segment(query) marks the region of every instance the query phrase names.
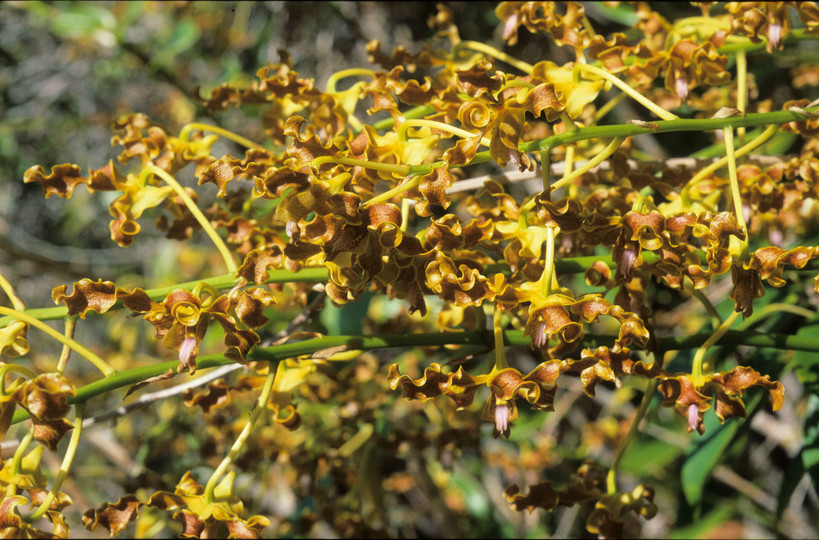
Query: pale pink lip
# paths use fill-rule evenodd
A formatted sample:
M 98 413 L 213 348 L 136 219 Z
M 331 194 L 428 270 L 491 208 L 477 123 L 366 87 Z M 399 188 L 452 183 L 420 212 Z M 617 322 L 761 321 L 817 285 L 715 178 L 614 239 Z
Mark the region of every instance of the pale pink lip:
M 782 35 L 782 26 L 777 23 L 771 23 L 768 28 L 768 40 L 774 47 L 778 47 L 780 43 Z
M 186 337 L 182 343 L 179 350 L 179 356 L 178 356 L 180 363 L 187 365 L 188 361 L 192 355 L 196 345 L 196 341 L 194 337 Z
M 502 434 L 506 432 L 508 428 L 508 424 L 511 410 L 508 404 L 504 403 L 502 404 L 497 404 L 495 408 L 495 423 L 497 431 Z
M 699 410 L 696 404 L 691 403 L 688 408 L 688 417 L 689 429 L 692 431 L 696 431 L 698 422 L 698 416 Z
M 689 94 L 689 89 L 687 80 L 683 77 L 678 77 L 675 82 L 675 88 L 678 95 L 684 102 Z

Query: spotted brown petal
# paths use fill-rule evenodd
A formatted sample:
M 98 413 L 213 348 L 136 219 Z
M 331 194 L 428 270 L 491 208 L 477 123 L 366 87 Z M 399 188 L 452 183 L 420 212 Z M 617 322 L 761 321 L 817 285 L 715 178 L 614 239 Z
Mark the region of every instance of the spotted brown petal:
M 31 166 L 24 174 L 24 183 L 36 182 L 42 185 L 46 198 L 52 195 L 56 195 L 63 198 L 70 198 L 76 186 L 82 184 L 87 185 L 90 183 L 90 179 L 81 175 L 81 167 L 71 164 L 63 164 L 52 167 L 50 174 L 46 175 L 43 167 L 39 165 Z
M 605 474 L 597 464 L 591 463 L 586 463 L 580 467 L 577 473 L 573 473 L 568 485 L 562 489 L 553 489 L 550 481 L 543 481 L 533 485 L 525 495 L 520 493 L 520 488 L 515 484 L 508 486 L 504 492 L 504 497 L 513 509 L 517 511 L 527 510 L 532 511 L 537 508 L 548 510 L 554 509 L 558 504 L 562 506 L 570 506 L 592 500 L 596 500 L 604 495 Z
M 737 366 L 731 370 L 714 375 L 713 379 L 714 383 L 721 385 L 725 390 L 726 394 L 730 396 L 742 396 L 744 391 L 751 386 L 761 386 L 765 388 L 769 391 L 772 401 L 772 407 L 774 411 L 779 410 L 782 406 L 784 402 L 784 389 L 782 385 L 779 381 L 771 381 L 768 375 L 762 375 L 753 369 L 747 366 Z
M 68 315 L 79 315 L 80 318 L 84 318 L 89 310 L 104 313 L 116 303 L 116 285 L 112 282 L 99 280 L 95 282 L 89 279 L 85 278 L 75 283 L 71 295 L 66 295 L 67 285 L 62 285 L 54 288 L 52 292 L 52 299 L 56 305 L 64 301 L 68 309 Z
M 131 522 L 135 520 L 139 517 L 139 508 L 142 504 L 135 495 L 126 495 L 113 503 L 104 503 L 96 509 L 90 509 L 83 513 L 82 520 L 86 529 L 93 532 L 98 525 L 104 526 L 112 537 L 117 535 Z
M 404 399 L 426 401 L 442 394 L 441 386 L 449 384 L 450 377 L 441 372 L 442 366 L 436 363 L 432 363 L 429 367 L 425 368 L 423 376 L 417 379 L 413 379 L 407 375 L 401 375 L 398 369 L 398 364 L 392 364 L 389 369 L 387 380 L 391 389 L 396 390 L 400 385 Z
M 229 392 L 230 388 L 223 379 L 219 379 L 208 384 L 205 392 L 201 392 L 194 394 L 192 389 L 190 389 L 183 393 L 183 398 L 186 405 L 193 407 L 198 406 L 208 415 L 214 409 L 218 409 L 227 406 L 230 402 L 230 397 Z

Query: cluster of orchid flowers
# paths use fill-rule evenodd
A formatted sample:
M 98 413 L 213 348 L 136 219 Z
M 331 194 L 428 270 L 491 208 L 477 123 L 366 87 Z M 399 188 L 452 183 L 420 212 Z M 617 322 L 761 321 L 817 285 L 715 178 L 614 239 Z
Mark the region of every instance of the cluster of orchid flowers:
M 227 357 L 243 364 L 261 340 L 255 330 L 267 324 L 262 311 L 281 297 L 282 286 L 270 283 L 271 270 L 298 274 L 317 270 L 329 298 L 340 306 L 370 290 L 407 301 L 410 312 L 427 313 L 430 295 L 444 302 L 436 321 L 444 332 L 481 329 L 483 316 L 466 316 L 469 310 L 491 306 L 495 367 L 480 376 L 430 363 L 419 379 L 402 373 L 393 364 L 386 379 L 408 399 L 428 400 L 445 394 L 461 408 L 470 406 L 481 386 L 491 389 L 481 417 L 494 424 L 493 436 L 509 436 L 521 398 L 537 410 L 553 410 L 559 375 L 576 371 L 590 397 L 598 383 L 633 376 L 647 378 L 649 398 L 657 389 L 693 431 L 704 432 L 703 415 L 714 405 L 719 420 L 746 415 L 742 393 L 754 385 L 769 390 L 775 410 L 783 403 L 783 386 L 745 365 L 717 373 L 704 367 L 704 354 L 764 292 L 764 284 L 782 286 L 785 267 L 802 268 L 819 255 L 819 247 L 750 249 L 750 238 L 792 239 L 798 232 L 795 218 L 816 195 L 819 147 L 815 138 L 806 141 L 799 156 L 769 164 L 736 161 L 780 132 L 814 135 L 819 127 L 813 103 L 789 101 L 780 112 L 761 102 L 755 112 L 746 101 L 746 50 L 736 44 L 763 43 L 769 52 L 781 48 L 790 34 L 819 34 L 819 11 L 813 3 L 727 3 L 724 15 L 712 16 L 706 4 L 701 19 L 670 22 L 641 2 L 634 7 L 641 40 L 597 35 L 579 3 L 504 2 L 496 8 L 507 44 L 515 44 L 519 29 L 549 34 L 557 45 L 571 47 L 577 59 L 560 66 L 546 59 L 530 65 L 482 43 L 461 40 L 446 7 L 430 22 L 450 49 L 384 53 L 376 41 L 367 46 L 371 61 L 383 70 L 355 69 L 337 73 L 322 91 L 293 71 L 289 56 L 258 71 L 260 82 L 246 89 L 223 84 L 201 101 L 212 111 L 243 105 L 262 108 L 262 125 L 272 145 L 267 147 L 213 126 L 193 123 L 177 135 L 141 114 L 120 118 L 112 143 L 124 147 L 119 163 L 139 162 L 135 172 L 125 172 L 113 161 L 85 176 L 77 165 L 30 168 L 24 181 L 41 183 L 46 194 L 69 198 L 77 186 L 121 193 L 110 205 L 112 240 L 129 247 L 140 231 L 139 219 L 151 208 L 165 206 L 157 226 L 171 238 L 188 239 L 200 227 L 214 240 L 234 281 L 228 293 L 201 283 L 190 290 L 176 289 L 159 298 L 109 282 L 87 280 L 54 289 L 53 299 L 80 317 L 120 305 L 150 322 L 164 346 L 177 352 L 179 367 L 142 383 L 196 371 L 200 345 L 211 322 L 222 326 Z M 665 352 L 647 292 L 651 280 L 695 293 L 730 271 L 736 312 L 723 322 L 717 315 L 712 338 L 700 346 L 690 374 L 665 370 L 661 354 L 652 363 L 634 359 L 636 350 Z M 186 477 L 175 493 L 157 493 L 146 504 L 129 497 L 87 514 L 88 525 L 110 524 L 113 515 L 134 517 L 140 504 L 174 511 L 190 535 L 203 535 L 219 520 L 236 536 L 260 534 L 265 518 L 241 519 L 242 507 L 220 480 L 230 459 L 204 488 Z M 522 496 L 514 485 L 506 497 L 519 510 L 598 500 L 589 531 L 615 536 L 628 508 L 650 518 L 655 512 L 652 490 L 642 485 L 625 494 L 593 464 L 584 464 L 569 488 L 554 491 L 546 481 Z M 17 404 L 26 409 L 39 427 L 34 437 L 53 449 L 69 429 L 67 397 L 76 391 L 63 375 L 40 376 L 3 390 L 0 417 L 10 419 Z M 711 165 L 673 168 L 663 163 L 636 161 L 632 135 L 710 128 L 722 133 L 726 156 Z M 488 180 L 472 194 L 457 190 L 465 168 L 488 162 L 540 174 L 542 190 L 520 201 L 497 180 Z M 510 327 L 519 330 L 544 361 L 526 375 L 509 365 L 505 355 Z M 599 123 L 621 99 L 633 98 L 661 120 L 608 126 Z M 293 413 L 282 383 L 287 367 L 270 371 L 259 401 Z M 219 202 L 201 211 L 195 189 L 182 187 L 175 177 L 191 163 L 199 185 L 214 184 Z M 20 349 L 28 324 L 17 322 L 2 335 L 3 355 Z M 558 275 L 581 272 L 597 292 L 580 295 L 559 283 Z M 247 148 L 244 157 L 212 155 L 211 147 L 221 135 Z M 606 344 L 587 348 L 590 324 L 616 329 Z M 312 284 L 293 280 L 291 301 L 304 302 Z M 681 119 L 660 104 L 678 105 L 687 102 L 696 119 Z M 370 123 L 361 120 L 359 102 L 373 100 L 366 113 L 385 117 Z M 600 94 L 615 88 L 623 93 L 597 108 Z M 732 78 L 725 51 L 733 46 L 738 74 Z M 352 77 L 368 78 L 337 91 L 339 80 Z M 252 211 L 261 200 L 276 203 L 271 212 Z M 804 28 L 791 29 L 790 9 L 794 8 Z M 563 160 L 563 174 L 555 178 L 551 161 Z M 734 128 L 743 130 L 740 145 L 734 148 Z M 407 77 L 419 68 L 430 76 Z M 522 75 L 499 70 L 504 63 Z

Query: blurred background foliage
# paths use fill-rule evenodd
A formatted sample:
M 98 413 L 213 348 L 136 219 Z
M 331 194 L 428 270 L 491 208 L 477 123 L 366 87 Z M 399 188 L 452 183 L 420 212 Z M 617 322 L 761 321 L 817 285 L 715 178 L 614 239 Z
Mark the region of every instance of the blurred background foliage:
M 106 194 L 77 190 L 71 201 L 43 198 L 40 186 L 22 184 L 23 171 L 35 164 L 77 163 L 85 169 L 100 167 L 116 155 L 110 144 L 112 122 L 118 115 L 140 111 L 176 130 L 195 119 L 213 122 L 259 141 L 264 137 L 251 109 L 208 115 L 191 96 L 225 83 L 250 83 L 257 69 L 279 59 L 279 48 L 292 54 L 295 70 L 322 87 L 331 74 L 346 68 L 368 66 L 365 43 L 378 38 L 387 52 L 399 44 L 414 52 L 435 35 L 426 23 L 437 7 L 429 2 L 5 2 L 0 7 L 0 269 L 30 307 L 50 306 L 51 287 L 85 278 L 115 280 L 119 286 L 162 286 L 207 275 L 220 261 L 204 238 L 183 244 L 167 239 L 147 223 L 135 246 L 123 250 L 110 242 Z M 555 412 L 547 415 L 523 409 L 509 441 L 491 439 L 491 425 L 480 422 L 480 397 L 469 411 L 456 412 L 450 400 L 421 403 L 404 401 L 385 382 L 386 365 L 397 360 L 403 372 L 420 374 L 429 362 L 465 362 L 465 368 L 487 362 L 485 351 L 435 350 L 371 353 L 354 363 L 320 365 L 298 398 L 303 427 L 293 433 L 276 424 L 258 429 L 237 464 L 236 490 L 250 511 L 272 519 L 265 535 L 304 536 L 584 537 L 589 505 L 532 514 L 512 512 L 501 493 L 510 482 L 528 486 L 546 478 L 559 486 L 585 458 L 606 464 L 628 428 L 643 389 L 599 385 L 594 400 L 585 396 L 578 379 L 562 378 Z M 815 422 L 819 407 L 809 378 L 796 376 L 778 354 L 758 353 L 756 361 L 781 364 L 787 404 L 775 416 L 760 406 L 762 394 L 750 394 L 748 420 L 719 426 L 710 414 L 705 438 L 687 436 L 684 423 L 656 400 L 642 434 L 622 463 L 621 483 L 632 486 L 641 479 L 655 488 L 660 514 L 639 529 L 632 522 L 625 533 L 671 538 L 816 537 L 819 500 L 801 463 L 805 417 Z M 75 535 L 84 535 L 80 513 L 104 500 L 113 501 L 125 494 L 170 490 L 188 469 L 202 482 L 232 444 L 255 397 L 254 392 L 233 392 L 228 406 L 205 413 L 176 397 L 109 423 L 99 423 L 85 432 L 79 456 L 63 489 L 75 500 L 66 512 Z M 80 323 L 76 338 L 104 353 L 115 368 L 153 361 L 159 353 L 147 324 L 103 316 Z M 401 303 L 365 299 L 341 309 L 328 309 L 311 324 L 316 331 L 399 330 L 408 316 Z M 493 2 L 448 3 L 462 36 L 503 48 Z M 795 61 L 785 58 L 773 63 L 751 63 L 758 84 L 782 101 L 796 96 L 789 82 Z M 511 53 L 527 61 L 547 57 L 561 64 L 569 54 L 540 37 L 523 32 Z M 148 537 L 176 535 L 179 526 L 147 508 L 125 533 Z M 588 4 L 587 11 L 601 34 L 629 25 L 628 10 Z M 688 154 L 699 142 L 664 140 L 653 151 L 660 157 Z M 668 19 L 699 14 L 699 9 L 686 4 L 659 4 Z M 123 403 L 120 395 L 93 400 L 88 415 L 101 414 Z M 274 330 L 285 326 L 298 310 L 282 308 L 269 312 Z M 538 361 L 526 350 L 511 359 L 522 371 Z M 42 356 L 59 354 L 58 346 L 46 342 L 32 347 Z M 212 188 L 199 190 L 203 205 L 215 199 Z M 776 290 L 759 304 L 787 300 Z M 350 329 L 356 310 L 368 317 Z M 217 347 L 222 338 L 212 330 L 207 339 Z M 731 310 L 731 301 L 719 306 L 724 314 Z M 676 362 L 690 362 L 690 355 L 680 354 Z M 45 453 L 53 468 L 59 458 Z M 236 152 L 227 142 L 221 153 Z

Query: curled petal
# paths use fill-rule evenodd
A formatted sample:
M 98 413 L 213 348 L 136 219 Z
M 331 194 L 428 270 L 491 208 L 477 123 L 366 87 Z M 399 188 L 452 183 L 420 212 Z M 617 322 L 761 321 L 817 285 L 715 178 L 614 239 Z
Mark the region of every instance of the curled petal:
M 62 285 L 54 288 L 52 292 L 52 299 L 56 305 L 63 301 L 67 305 L 69 315 L 78 315 L 83 319 L 89 310 L 104 313 L 116 303 L 117 295 L 117 290 L 113 282 L 99 280 L 95 282 L 89 279 L 85 278 L 75 283 L 71 295 L 66 295 L 67 285 Z

